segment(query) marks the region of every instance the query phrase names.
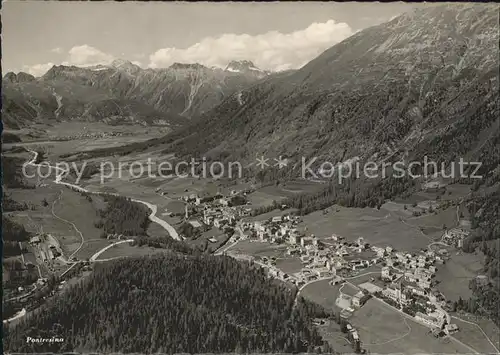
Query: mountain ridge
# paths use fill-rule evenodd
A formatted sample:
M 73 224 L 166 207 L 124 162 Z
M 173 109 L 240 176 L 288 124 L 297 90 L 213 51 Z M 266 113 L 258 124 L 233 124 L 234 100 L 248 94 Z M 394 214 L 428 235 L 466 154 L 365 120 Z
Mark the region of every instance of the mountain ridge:
M 327 50 L 297 71 L 256 84 L 245 91 L 246 102 L 241 105 L 236 98 L 228 98 L 194 124 L 171 134 L 158 142 L 181 157 L 203 154 L 214 157 L 223 156 L 230 160 L 242 160 L 248 164 L 261 155 L 286 156 L 300 162 L 300 156 L 314 156 L 336 162 L 355 157 L 369 158 L 376 156 L 379 162 L 399 150 L 394 156 L 401 158 L 409 154 L 418 157 L 425 155 L 444 161 L 451 161 L 463 154 L 479 149 L 473 156 L 485 154 L 480 132 L 492 129 L 491 141 L 499 134 L 494 117 L 498 110 L 498 60 L 490 49 L 498 46 L 497 5 L 469 5 L 445 5 L 416 11 L 396 18 L 389 22 L 359 32 Z M 466 142 L 459 147 L 454 140 L 460 137 Z
M 63 119 L 106 120 L 117 123 L 122 122 L 132 124 L 157 124 L 175 127 L 185 124 L 186 120 L 207 111 L 235 92 L 243 89 L 267 75 L 243 72 L 231 72 L 218 68 L 209 68 L 199 64 L 191 64 L 175 63 L 168 68 L 150 69 L 143 69 L 127 60 L 115 60 L 109 64 L 84 67 L 61 65 L 55 65 L 39 78 L 25 73 L 7 73 L 3 79 L 5 89 L 3 93 L 6 122 L 7 126 L 14 128 L 27 125 L 34 119 L 58 120 Z M 141 109 L 138 112 L 126 109 L 131 106 Z M 109 100 L 115 101 L 115 105 L 108 104 Z M 97 115 L 91 113 L 98 110 Z

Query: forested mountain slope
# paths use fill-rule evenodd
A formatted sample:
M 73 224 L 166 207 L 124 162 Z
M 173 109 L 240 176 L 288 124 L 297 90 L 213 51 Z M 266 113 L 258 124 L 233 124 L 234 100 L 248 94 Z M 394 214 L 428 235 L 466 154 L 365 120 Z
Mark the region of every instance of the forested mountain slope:
M 463 155 L 470 159 L 481 157 L 488 165 L 488 170 L 498 162 L 498 156 L 492 155 L 491 145 L 499 138 L 498 75 L 498 5 L 484 4 L 455 4 L 421 9 L 398 17 L 387 23 L 363 30 L 329 49 L 298 71 L 253 86 L 243 91 L 239 98 L 230 97 L 195 123 L 164 138 L 147 144 L 164 145 L 167 151 L 175 152 L 182 156 L 207 156 L 218 159 L 253 161 L 262 154 L 274 157 L 282 155 L 297 163 L 303 158 L 318 157 L 316 168 L 326 159 L 334 163 L 356 157 L 378 161 L 388 158 L 421 158 L 426 155 L 439 161 L 452 161 Z
M 311 318 L 322 313 L 311 305 L 301 302 L 294 308 L 295 292 L 267 277 L 262 269 L 224 257 L 171 255 L 122 260 L 99 267 L 87 280 L 71 289 L 62 297 L 58 297 L 45 308 L 24 320 L 17 327 L 4 329 L 4 350 L 11 352 L 58 352 L 71 351 L 94 352 L 189 353 L 212 352 L 311 352 L 319 349 L 329 350 L 313 327 Z M 54 336 L 65 340 L 61 343 L 34 344 L 26 342 L 26 336 L 48 338 Z

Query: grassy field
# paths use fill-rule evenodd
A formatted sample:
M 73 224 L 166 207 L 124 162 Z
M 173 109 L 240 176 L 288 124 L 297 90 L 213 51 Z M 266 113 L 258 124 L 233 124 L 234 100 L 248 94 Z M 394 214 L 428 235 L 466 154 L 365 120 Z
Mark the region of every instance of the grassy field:
M 228 235 L 224 233 L 220 230 L 214 227 L 209 230 L 204 232 L 197 238 L 193 240 L 188 239 L 184 240 L 189 244 L 193 246 L 204 247 L 202 246 L 206 245 L 206 252 L 213 252 L 217 250 L 228 241 L 229 237 Z M 215 242 L 208 241 L 212 238 L 216 240 Z
M 333 321 L 329 321 L 325 326 L 318 326 L 318 330 L 322 337 L 326 341 L 338 352 L 345 354 L 349 354 L 353 353 L 353 348 L 349 341 L 346 337 L 346 334 L 342 333 L 339 325 Z
M 340 284 L 333 286 L 329 284 L 330 280 L 322 280 L 315 282 L 311 283 L 302 289 L 300 295 L 305 298 L 310 300 L 322 306 L 327 309 L 332 310 L 338 310 L 335 304 L 335 301 L 339 295 Z M 342 291 L 344 292 L 345 286 Z
M 32 127 L 12 132 L 18 135 L 23 139 L 22 143 L 9 144 L 8 146 L 16 145 L 32 148 L 43 148 L 47 150 L 48 158 L 58 162 L 60 155 L 73 153 L 101 148 L 126 145 L 132 141 L 137 142 L 146 140 L 164 135 L 168 129 L 160 129 L 157 127 L 139 127 L 127 125 L 119 126 L 112 126 L 97 122 L 90 124 L 83 122 L 64 122 L 53 125 L 39 124 Z M 73 138 L 82 134 L 100 134 L 104 132 L 107 133 L 122 133 L 125 135 L 120 136 L 93 138 Z M 51 140 L 55 137 L 74 137 L 66 141 L 57 141 Z M 35 139 L 29 136 L 30 132 L 36 130 L 38 133 Z
M 66 242 L 63 237 L 71 235 L 74 231 L 68 224 L 57 219 L 52 216 L 49 211 L 42 211 L 38 210 L 36 211 L 22 211 L 9 214 L 15 221 L 24 225 L 26 230 L 35 234 L 41 231 L 56 236 L 59 241 L 59 238 L 62 245 Z M 57 236 L 62 236 L 61 238 Z
M 274 217 L 286 215 L 292 213 L 296 211 L 296 209 L 286 209 L 284 210 L 276 209 L 269 212 L 255 216 L 242 218 L 245 221 L 251 222 L 260 221 L 264 221 L 270 219 Z
M 99 256 L 98 260 L 113 258 L 118 257 L 134 257 L 147 256 L 159 253 L 165 253 L 170 252 L 166 249 L 162 249 L 154 248 L 146 246 L 136 247 L 137 246 L 132 246 L 128 243 L 123 243 L 112 247 L 108 249 L 103 253 Z
M 98 251 L 103 248 L 114 242 L 113 240 L 99 239 L 95 240 L 91 240 L 87 242 L 84 243 L 82 247 L 75 256 L 80 260 L 84 260 L 88 259 Z
M 312 192 L 317 190 L 321 187 L 319 184 L 306 181 L 293 181 L 277 186 L 273 185 L 260 188 L 255 191 L 248 196 L 249 201 L 252 207 L 267 206 L 273 203 L 273 201 L 279 201 L 283 199 L 288 197 L 292 197 L 300 193 L 307 192 Z
M 408 218 L 407 221 L 410 224 L 420 227 L 434 227 L 442 230 L 443 225 L 448 228 L 452 228 L 458 225 L 456 214 L 456 207 L 450 207 L 445 210 L 441 210 L 437 211 L 437 214 L 432 213 L 417 217 Z
M 406 203 L 410 205 L 415 202 L 417 203 L 429 200 L 433 200 L 435 201 L 438 196 L 442 200 L 455 200 L 466 196 L 470 191 L 470 186 L 462 184 L 454 184 L 446 186 L 446 190 L 444 194 L 440 191 L 426 190 L 428 191 L 420 191 L 413 194 L 408 198 L 404 200 L 399 199 L 395 199 L 396 202 L 402 203 Z
M 351 241 L 353 241 L 360 237 L 364 237 L 365 241 L 373 245 L 384 246 L 390 245 L 399 250 L 412 251 L 418 250 L 425 247 L 429 242 L 429 237 L 423 235 L 418 228 L 404 223 L 387 211 L 365 208 L 366 209 L 354 208 L 344 208 L 337 206 L 331 207 L 326 215 L 319 211 L 304 216 L 303 221 L 299 226 L 300 228 L 307 227 L 308 232 L 313 234 L 320 238 L 327 238 L 334 234 L 340 235 Z
M 353 297 L 359 290 L 352 286 L 351 286 L 347 283 L 342 286 L 341 285 L 341 290 L 342 294 Z
M 477 326 L 460 320 L 453 317 L 452 322 L 455 323 L 459 327 L 460 331 L 455 334 L 454 333 L 454 337 L 478 351 L 478 352 L 486 354 L 493 354 L 497 352 L 497 351 L 490 343 L 486 337 Z M 498 345 L 499 335 L 497 331 L 490 340 L 493 342 L 496 340 Z
M 299 272 L 303 267 L 303 266 L 300 260 L 296 257 L 285 257 L 287 258 L 283 258 L 277 259 L 276 263 L 276 267 L 288 274 L 291 274 Z
M 11 191 L 13 199 L 22 202 L 29 202 L 33 204 L 35 210 L 29 210 L 17 212 L 13 214 L 28 230 L 34 233 L 42 232 L 52 234 L 60 243 L 65 255 L 67 256 L 77 249 L 81 243 L 81 238 L 71 223 L 73 223 L 83 235 L 85 240 L 99 239 L 102 231 L 94 227 L 94 222 L 98 220 L 97 211 L 105 206 L 101 197 L 96 196 L 92 196 L 92 201 L 89 201 L 79 193 L 66 188 L 50 183 L 44 187 L 40 187 L 30 190 L 16 189 Z
M 91 202 L 79 193 L 69 189 L 63 188 L 59 199 L 53 205 L 53 213 L 57 216 L 67 221 L 66 223 L 71 227 L 72 233 L 62 236 L 57 236 L 66 252 L 70 254 L 81 244 L 81 238 L 79 233 L 74 229 L 76 228 L 82 233 L 84 240 L 91 240 L 100 239 L 103 230 L 95 227 L 94 223 L 100 220 L 98 213 L 100 209 L 105 208 L 105 203 L 101 196 L 91 196 Z M 76 226 L 75 227 L 70 224 L 72 223 Z
M 371 298 L 361 309 L 356 312 L 350 321 L 358 331 L 364 348 L 368 349 L 372 353 L 386 354 L 391 353 L 417 354 L 420 353 L 441 353 L 445 354 L 458 353 L 463 354 L 470 353 L 469 349 L 449 339 L 437 339 L 428 333 L 429 329 L 426 327 L 406 318 L 379 301 Z
M 428 208 L 428 203 L 434 204 L 437 206 L 439 202 L 431 200 L 420 201 L 420 202 L 417 206 L 413 207 L 410 201 L 402 201 L 398 202 L 390 201 L 385 203 L 382 207 L 383 210 L 390 211 L 393 216 L 401 217 L 409 224 L 419 227 L 435 227 L 442 231 L 443 224 L 447 226 L 447 228 L 452 228 L 458 224 L 456 213 L 456 207 L 452 206 L 445 209 L 435 209 L 435 212 L 425 212 Z M 413 212 L 419 212 L 423 214 L 419 216 L 413 216 Z
M 381 267 L 377 265 L 373 265 L 368 268 L 359 271 L 359 276 L 354 275 L 348 279 L 353 284 L 358 285 L 366 282 L 370 282 L 379 285 L 379 286 L 383 284 L 383 283 L 378 281 L 378 277 L 380 276 L 381 268 Z M 375 281 L 371 281 L 371 277 L 375 279 Z
M 148 227 L 146 233 L 151 236 L 165 237 L 169 236 L 169 233 L 161 226 L 156 223 L 151 222 Z M 159 218 L 162 218 L 166 220 L 166 219 L 160 216 Z
M 452 300 L 456 300 L 460 297 L 467 300 L 472 294 L 472 293 L 468 286 L 470 280 L 479 274 L 482 267 L 483 256 L 478 251 L 478 254 L 464 253 L 457 254 L 455 251 L 450 254 L 450 259 L 443 265 L 438 265 L 437 269 L 436 278 L 440 283 L 438 286 L 439 290 L 444 294 L 447 299 Z
M 464 321 L 472 322 L 478 325 L 483 330 L 486 335 L 493 343 L 497 349 L 500 349 L 500 328 L 490 319 L 466 313 L 461 312 L 458 314 L 450 314 L 454 317 L 457 316 L 463 320 L 461 323 L 464 323 Z M 453 322 L 457 319 L 452 318 Z M 478 329 L 475 325 L 474 328 Z
M 231 248 L 231 251 L 246 255 L 257 256 L 275 257 L 279 258 L 284 256 L 285 258 L 286 246 L 282 245 L 275 245 L 265 242 L 245 240 L 239 242 Z

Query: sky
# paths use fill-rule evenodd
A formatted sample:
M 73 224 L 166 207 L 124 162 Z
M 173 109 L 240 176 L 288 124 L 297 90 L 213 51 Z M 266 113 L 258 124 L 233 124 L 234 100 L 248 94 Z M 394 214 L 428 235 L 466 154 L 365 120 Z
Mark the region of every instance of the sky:
M 71 65 L 84 66 L 109 63 L 115 59 L 126 59 L 144 68 L 158 68 L 167 67 L 176 62 L 185 63 L 198 63 L 208 66 L 224 67 L 232 60 L 249 60 L 262 69 L 273 71 L 299 68 L 327 49 L 358 31 L 387 21 L 394 17 L 415 7 L 416 3 L 335 3 L 310 1 L 289 3 L 238 3 L 234 2 L 220 3 L 200 2 L 196 3 L 140 2 L 86 2 L 28 1 L 11 0 L 2 2 L 2 73 L 24 71 L 39 77 L 54 65 Z

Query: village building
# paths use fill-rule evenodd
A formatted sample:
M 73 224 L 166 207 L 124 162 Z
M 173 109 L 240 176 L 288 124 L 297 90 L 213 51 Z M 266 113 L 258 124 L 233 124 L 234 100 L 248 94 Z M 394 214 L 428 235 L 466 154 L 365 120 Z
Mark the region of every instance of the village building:
M 406 289 L 410 291 L 414 294 L 422 296 L 425 296 L 426 293 L 425 290 L 417 286 L 408 285 L 407 284 Z
M 382 257 L 383 257 L 385 253 L 385 249 L 380 247 L 372 246 L 372 250 L 376 253 L 377 257 L 381 258 Z
M 390 268 L 386 266 L 384 267 L 382 267 L 381 273 L 381 277 L 383 280 L 387 280 L 391 279 Z
M 40 237 L 37 235 L 35 236 L 30 239 L 30 243 L 33 244 L 37 244 L 41 242 Z
M 459 332 L 459 327 L 455 324 L 449 324 L 445 326 L 445 333 L 448 334 L 452 334 L 457 332 L 458 330 Z
M 192 225 L 195 228 L 201 228 L 202 226 L 200 222 L 196 220 L 190 220 L 188 223 Z
M 282 222 L 282 217 L 280 216 L 275 216 L 274 218 L 273 216 L 271 220 L 273 223 L 277 223 Z
M 432 275 L 430 271 L 424 268 L 417 268 L 415 271 L 415 276 L 420 280 L 429 280 Z
M 419 287 L 424 288 L 422 289 L 427 289 L 431 287 L 431 282 L 426 280 L 419 280 L 418 283 Z
M 416 319 L 435 328 L 442 329 L 442 328 L 444 324 L 444 319 L 441 317 L 435 315 L 431 315 L 425 314 L 421 312 L 417 312 L 415 316 Z
M 297 245 L 300 241 L 300 237 L 296 234 L 292 234 L 294 233 L 290 234 L 289 239 L 289 244 L 293 245 Z
M 393 300 L 394 301 L 404 304 L 408 303 L 410 300 L 406 293 L 402 291 L 400 286 L 396 284 L 392 284 L 392 285 L 384 289 L 382 292 L 383 295 Z
M 370 296 L 361 291 L 360 291 L 354 295 L 352 299 L 352 302 L 353 306 L 358 308 L 362 307 L 369 297 Z
M 369 282 L 366 282 L 359 285 L 357 286 L 363 290 L 367 291 L 369 294 L 373 294 L 377 292 L 381 292 L 382 290 L 382 288 L 376 285 Z
M 329 269 L 325 267 L 321 267 L 323 268 L 318 268 L 314 269 L 314 270 L 316 274 L 319 278 L 330 277 L 331 275 L 331 273 Z
M 477 286 L 484 286 L 488 284 L 489 280 L 487 276 L 485 275 L 479 275 L 475 278 Z
M 315 245 L 315 240 L 317 245 L 317 242 L 315 238 L 313 237 L 303 237 L 300 242 L 302 247 L 305 247 L 309 245 Z
M 412 273 L 410 272 L 406 272 L 404 275 L 405 280 L 409 282 L 416 282 L 417 280 L 416 276 Z
M 444 233 L 443 237 L 443 241 L 447 243 L 448 244 L 453 245 L 459 248 L 463 245 L 463 240 L 469 235 L 468 231 L 462 228 L 455 228 L 448 230 Z

